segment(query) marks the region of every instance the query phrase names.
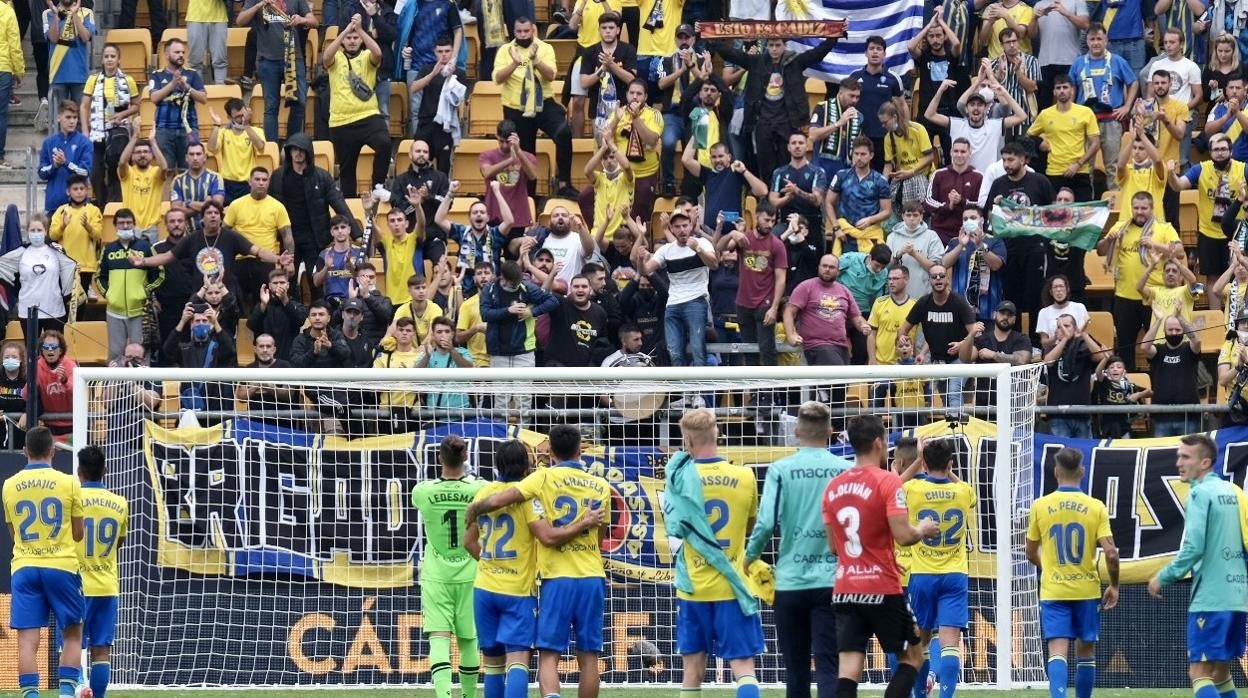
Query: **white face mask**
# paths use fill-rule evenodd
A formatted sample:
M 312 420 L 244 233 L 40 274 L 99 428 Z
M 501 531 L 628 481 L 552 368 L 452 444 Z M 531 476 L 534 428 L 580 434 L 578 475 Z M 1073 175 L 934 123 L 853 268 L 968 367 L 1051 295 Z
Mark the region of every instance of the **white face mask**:
M 28 235 L 30 244 L 37 247 L 45 245 L 46 237 L 46 232 L 30 232 Z
M 135 233 L 134 229 L 122 229 L 118 228 L 116 232 L 119 239 L 127 241 L 135 239 Z
M 977 233 L 980 229 L 980 221 L 977 219 L 967 219 L 963 221 L 962 229 L 969 234 Z
M 5 358 L 3 361 L 3 368 L 8 371 L 13 372 L 17 371 L 20 367 L 21 363 L 20 359 L 16 358 Z
M 1248 331 L 1240 330 L 1236 333 L 1241 344 L 1248 344 Z

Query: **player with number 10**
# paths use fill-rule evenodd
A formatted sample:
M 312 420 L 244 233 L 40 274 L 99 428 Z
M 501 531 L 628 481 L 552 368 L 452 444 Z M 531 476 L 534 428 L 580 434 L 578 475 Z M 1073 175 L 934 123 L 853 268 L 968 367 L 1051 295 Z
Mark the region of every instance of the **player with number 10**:
M 51 465 L 54 448 L 52 433 L 45 427 L 35 427 L 27 433 L 25 452 L 28 462 L 24 469 L 5 479 L 3 486 L 4 513 L 14 545 L 11 567 L 11 604 L 10 627 L 18 632 L 18 682 L 24 698 L 38 698 L 40 679 L 38 672 L 40 633 L 51 613 L 64 634 L 58 670 L 60 696 L 73 696 L 81 677 L 80 663 L 84 601 L 78 553 L 76 543 L 85 537 L 80 483 L 72 475 L 54 470 Z
M 921 519 L 917 527 L 911 524 L 900 476 L 885 468 L 887 453 L 886 431 L 878 415 L 852 418 L 846 431 L 855 454 L 854 467 L 832 479 L 824 493 L 823 516 L 828 539 L 838 558 L 838 572 L 833 591 L 833 603 L 836 610 L 839 663 L 837 698 L 855 698 L 863 669 L 869 639 L 874 635 L 885 653 L 896 653 L 899 663 L 885 691 L 885 698 L 905 698 L 911 694 L 922 659 L 919 630 L 901 589 L 900 574 L 894 551 L 894 542 L 910 547 L 923 538 L 935 536 L 940 528 L 932 518 Z
M 421 512 L 426 543 L 420 571 L 421 604 L 424 629 L 429 637 L 429 657 L 435 694 L 439 698 L 450 698 L 452 680 L 450 643 L 452 635 L 456 638 L 460 653 L 459 671 L 462 696 L 472 698 L 476 695 L 479 658 L 475 620 L 473 616 L 473 588 L 477 565 L 465 546 L 465 510 L 486 482 L 464 472 L 468 445 L 461 436 L 448 435 L 439 444 L 439 456 L 442 467 L 440 477 L 417 484 L 411 494 L 412 505 Z
M 467 511 L 471 520 L 507 506 L 531 500 L 536 512 L 557 528 L 572 526 L 587 520 L 579 534 L 561 543 L 548 544 L 538 558 L 541 580 L 536 646 L 539 651 L 539 684 L 542 695 L 548 698 L 560 695 L 558 660 L 569 648 L 569 629 L 574 629 L 579 673 L 579 698 L 597 698 L 599 683 L 598 658 L 603 648 L 603 618 L 606 588 L 605 572 L 600 549 L 600 538 L 606 535 L 610 519 L 611 488 L 606 480 L 585 470 L 581 463 L 581 435 L 574 426 L 556 424 L 548 434 L 550 455 L 558 461 L 555 465 L 537 470 L 520 482 L 471 505 Z
M 1030 511 L 1026 548 L 1027 559 L 1040 569 L 1040 616 L 1042 632 L 1048 643 L 1047 669 L 1051 698 L 1063 698 L 1067 691 L 1069 674 L 1067 660 L 1070 640 L 1074 639 L 1077 661 L 1075 685 L 1077 698 L 1090 698 L 1095 680 L 1095 646 L 1099 633 L 1098 601 L 1105 610 L 1112 609 L 1118 601 L 1119 557 L 1110 528 L 1107 508 L 1104 503 L 1083 492 L 1080 487 L 1084 473 L 1081 451 L 1063 447 L 1054 455 L 1054 470 L 1058 485 L 1057 490 L 1036 500 Z M 1095 551 L 1097 545 L 1102 549 L 1110 583 L 1102 595 Z

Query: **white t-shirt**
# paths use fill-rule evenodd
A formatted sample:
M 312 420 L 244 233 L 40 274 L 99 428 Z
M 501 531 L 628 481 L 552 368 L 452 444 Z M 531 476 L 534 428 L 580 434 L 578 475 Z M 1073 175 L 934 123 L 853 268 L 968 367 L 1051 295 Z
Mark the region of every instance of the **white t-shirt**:
M 1192 84 L 1200 85 L 1202 80 L 1200 68 L 1194 62 L 1182 56 L 1178 61 L 1173 61 L 1163 55 L 1152 62 L 1146 70 L 1149 81 L 1157 71 L 1166 71 L 1170 73 L 1171 79 L 1170 96 L 1186 105 L 1192 99 Z
M 668 272 L 669 286 L 667 306 L 673 306 L 706 296 L 708 292 L 709 270 L 696 250 L 701 249 L 708 253 L 712 252 L 711 244 L 707 239 L 690 237 L 687 246 L 682 247 L 673 242 L 664 244 L 654 253 L 653 258 Z
M 950 136 L 951 142 L 959 138 L 965 138 L 969 141 L 971 150 L 970 163 L 977 170 L 985 172 L 992 163 L 1000 157 L 1000 151 L 1003 144 L 1003 119 L 985 119 L 985 123 L 979 128 L 973 128 L 967 119 L 958 117 L 950 117 Z
M 562 262 L 564 266 L 556 278 L 561 279 L 569 283 L 573 277 L 579 274 L 586 260 L 582 247 L 580 236 L 574 232 L 570 232 L 562 237 L 556 237 L 553 233 L 547 236 L 543 243 L 542 248 L 550 251 L 556 263 Z
M 1058 308 L 1054 305 L 1050 305 L 1043 308 L 1038 312 L 1034 330 L 1038 334 L 1044 334 L 1054 338 L 1056 331 L 1056 324 L 1059 317 L 1067 314 L 1073 316 L 1077 326 L 1082 328 L 1090 316 L 1085 306 L 1081 302 L 1069 301 L 1064 308 Z
M 40 310 L 40 317 L 60 317 L 66 314 L 61 285 L 61 268 L 59 256 L 49 245 L 37 246 L 26 247 L 19 264 L 19 278 L 21 285 L 18 301 L 18 317 L 27 318 L 29 309 L 37 306 Z

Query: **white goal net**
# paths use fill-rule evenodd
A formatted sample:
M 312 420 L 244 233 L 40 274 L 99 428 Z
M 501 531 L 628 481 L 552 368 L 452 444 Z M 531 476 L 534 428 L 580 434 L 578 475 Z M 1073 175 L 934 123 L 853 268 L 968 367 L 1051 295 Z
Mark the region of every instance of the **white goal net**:
M 428 644 L 420 623 L 421 521 L 409 502 L 412 486 L 437 474 L 437 444 L 447 433 L 468 439 L 472 473 L 493 479 L 494 452 L 507 439 L 524 441 L 541 463 L 547 460 L 545 432 L 554 424 L 577 424 L 583 433 L 586 467 L 613 485 L 612 529 L 602 548 L 610 580 L 600 672 L 608 685 L 679 684 L 680 660 L 676 650 L 672 550 L 663 528 L 663 463 L 681 444 L 677 421 L 691 405 L 715 409 L 722 436 L 719 452 L 730 460 L 754 468 L 761 489 L 768 464 L 795 451 L 796 407 L 809 398 L 828 402 L 839 424 L 854 414 L 879 414 L 890 428 L 890 441 L 906 435 L 957 439 L 957 474 L 976 488 L 979 509 L 968 526 L 971 624 L 963 646 L 963 683 L 1005 686 L 1043 681 L 1043 651 L 1038 624 L 1035 576 L 1022 554 L 1028 508 L 1036 487 L 1031 444 L 1040 369 L 983 365 L 668 369 L 636 368 L 541 370 L 283 370 L 79 369 L 75 374 L 75 446 L 98 444 L 108 455 L 106 484 L 131 502 L 130 535 L 121 550 L 120 619 L 112 658 L 114 683 L 129 686 L 259 686 L 428 684 Z M 767 646 L 756 675 L 763 684 L 785 683 L 770 606 L 762 606 Z M 977 376 L 979 389 L 957 411 L 949 411 L 945 378 Z M 932 392 L 928 408 L 888 397 L 905 381 L 924 381 Z M 866 682 L 887 681 L 886 659 L 877 650 L 869 656 Z M 730 679 L 711 662 L 707 681 Z M 155 411 L 140 406 L 143 393 L 160 401 Z M 575 682 L 575 661 L 569 656 L 561 668 Z M 830 449 L 853 458 L 847 445 L 833 443 Z

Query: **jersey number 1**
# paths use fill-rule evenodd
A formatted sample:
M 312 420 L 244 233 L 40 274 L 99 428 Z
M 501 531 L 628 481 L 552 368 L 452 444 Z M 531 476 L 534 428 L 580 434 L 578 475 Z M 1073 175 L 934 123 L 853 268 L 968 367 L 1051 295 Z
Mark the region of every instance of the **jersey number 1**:
M 448 535 L 448 544 L 449 548 L 456 549 L 460 548 L 460 535 L 458 517 L 459 513 L 458 510 L 450 510 L 445 512 L 441 521 L 447 525 Z

